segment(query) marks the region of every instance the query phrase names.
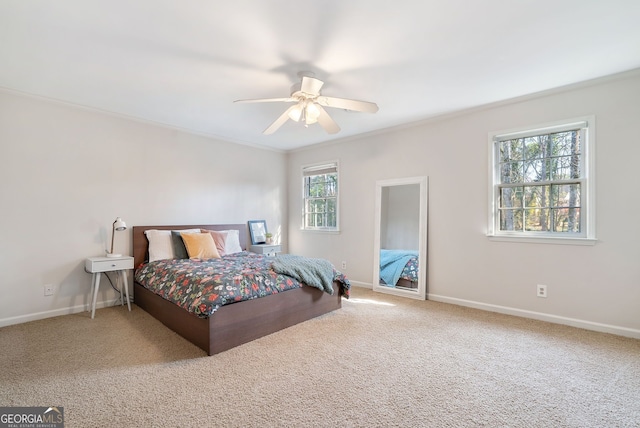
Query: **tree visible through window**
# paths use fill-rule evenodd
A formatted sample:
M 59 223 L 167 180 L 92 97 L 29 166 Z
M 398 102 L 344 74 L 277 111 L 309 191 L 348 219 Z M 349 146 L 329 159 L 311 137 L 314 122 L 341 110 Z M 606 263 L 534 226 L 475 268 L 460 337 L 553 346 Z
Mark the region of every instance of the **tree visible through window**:
M 337 230 L 338 226 L 338 180 L 337 163 L 320 165 L 303 168 L 304 203 L 303 226 L 306 229 L 333 230 Z
M 588 166 L 585 161 L 587 148 L 587 122 L 580 122 L 539 130 L 533 130 L 493 136 L 493 193 L 494 212 L 493 225 L 495 234 L 568 237 L 587 237 L 586 225 L 587 213 L 586 209 L 588 178 Z

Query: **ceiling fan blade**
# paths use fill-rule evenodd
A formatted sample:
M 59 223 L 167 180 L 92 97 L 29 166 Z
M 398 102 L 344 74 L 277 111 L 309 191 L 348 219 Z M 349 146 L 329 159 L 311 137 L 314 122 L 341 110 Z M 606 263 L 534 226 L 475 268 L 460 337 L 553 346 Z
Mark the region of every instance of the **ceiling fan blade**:
M 323 86 L 324 82 L 315 78 L 307 76 L 303 76 L 302 79 L 301 86 L 300 90 L 303 92 L 314 96 L 319 95 L 320 90 Z
M 326 132 L 330 134 L 334 134 L 340 131 L 340 128 L 334 120 L 330 116 L 322 106 L 316 105 L 318 109 L 319 113 L 317 120 L 319 124 L 323 127 Z
M 356 100 L 323 96 L 319 96 L 316 100 L 320 105 L 328 107 L 345 109 L 354 111 L 374 113 L 378 111 L 378 107 L 377 104 L 370 102 Z
M 249 99 L 235 100 L 234 103 L 251 103 L 272 102 L 293 102 L 298 100 L 288 97 L 286 98 L 276 98 L 254 99 Z
M 291 106 L 280 116 L 267 128 L 263 131 L 263 135 L 268 135 L 272 134 L 280 128 L 289 118 L 289 114 L 297 105 L 298 104 Z

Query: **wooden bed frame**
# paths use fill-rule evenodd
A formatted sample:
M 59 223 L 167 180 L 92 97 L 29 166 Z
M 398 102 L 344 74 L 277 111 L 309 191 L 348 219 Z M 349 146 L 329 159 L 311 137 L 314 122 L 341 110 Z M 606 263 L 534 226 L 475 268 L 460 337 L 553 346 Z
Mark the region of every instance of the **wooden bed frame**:
M 340 308 L 341 304 L 340 286 L 334 282 L 334 294 L 330 295 L 313 287 L 303 287 L 256 299 L 233 303 L 220 307 L 210 318 L 200 318 L 146 289 L 134 280 L 134 303 L 173 330 L 211 355 L 221 352 Z M 246 250 L 248 232 L 246 223 L 225 225 L 138 226 L 133 226 L 133 248 L 134 264 L 136 268 L 147 260 L 148 242 L 144 231 L 149 229 L 174 230 L 198 228 L 212 230 L 222 230 L 235 229 L 239 230 L 240 244 Z
M 416 289 L 417 287 L 417 281 L 415 282 L 410 281 L 406 279 L 400 278 L 396 284 L 396 286 L 412 289 Z

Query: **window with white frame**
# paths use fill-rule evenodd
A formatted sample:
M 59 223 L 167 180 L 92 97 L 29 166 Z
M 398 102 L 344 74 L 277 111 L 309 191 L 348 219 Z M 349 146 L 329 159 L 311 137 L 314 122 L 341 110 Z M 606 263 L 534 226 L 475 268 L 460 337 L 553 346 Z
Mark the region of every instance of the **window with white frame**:
M 302 171 L 303 179 L 303 229 L 310 230 L 338 231 L 338 162 L 332 162 L 323 164 L 303 167 Z
M 590 117 L 542 127 L 490 134 L 490 149 L 491 163 L 489 236 L 512 238 L 595 240 L 593 153 L 594 118 Z

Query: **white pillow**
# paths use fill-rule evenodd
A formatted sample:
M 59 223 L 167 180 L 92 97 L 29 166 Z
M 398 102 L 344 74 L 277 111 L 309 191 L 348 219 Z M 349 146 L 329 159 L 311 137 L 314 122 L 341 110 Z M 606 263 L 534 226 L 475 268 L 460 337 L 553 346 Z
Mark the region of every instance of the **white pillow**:
M 222 232 L 227 232 L 227 236 L 225 242 L 225 255 L 231 254 L 238 253 L 243 251 L 239 241 L 239 230 L 227 230 Z
M 149 242 L 149 262 L 167 259 L 174 259 L 175 257 L 171 235 L 171 230 L 161 230 L 151 229 L 144 232 Z M 188 229 L 179 231 L 183 233 L 200 233 L 200 229 Z

